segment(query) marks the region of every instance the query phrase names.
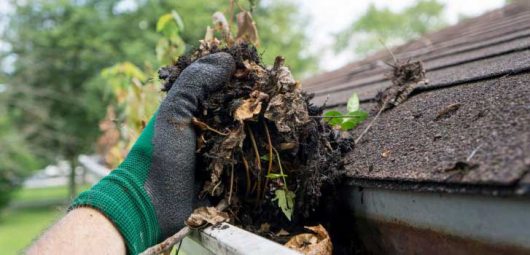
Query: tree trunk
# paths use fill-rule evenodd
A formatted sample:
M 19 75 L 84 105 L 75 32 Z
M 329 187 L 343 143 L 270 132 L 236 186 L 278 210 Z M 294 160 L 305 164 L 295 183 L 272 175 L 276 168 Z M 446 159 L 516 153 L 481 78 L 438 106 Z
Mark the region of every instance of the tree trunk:
M 77 161 L 77 157 L 73 156 L 75 157 L 70 158 L 69 163 L 70 163 L 70 167 L 69 186 L 69 199 L 71 200 L 75 198 L 77 194 L 76 174 Z

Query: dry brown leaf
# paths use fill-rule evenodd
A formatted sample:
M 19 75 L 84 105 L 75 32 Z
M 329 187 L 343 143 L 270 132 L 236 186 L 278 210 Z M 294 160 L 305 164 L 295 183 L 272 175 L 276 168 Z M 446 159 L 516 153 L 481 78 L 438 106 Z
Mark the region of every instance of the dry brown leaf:
M 240 41 L 249 42 L 253 44 L 257 47 L 259 47 L 259 40 L 258 31 L 256 27 L 255 23 L 250 12 L 246 11 L 242 11 L 244 12 L 241 12 L 236 15 L 238 28 L 238 32 L 236 38 L 237 41 L 242 42 Z
M 268 223 L 264 223 L 262 224 L 261 224 L 259 229 L 258 232 L 259 233 L 266 233 L 270 232 L 270 224 Z
M 281 230 L 276 233 L 276 236 L 285 236 L 289 235 L 289 232 L 288 232 L 282 228 Z
M 305 227 L 315 233 L 305 233 L 297 235 L 291 238 L 284 246 L 289 248 L 300 252 L 306 255 L 331 255 L 333 250 L 333 246 L 330 238 L 327 231 L 322 225 Z
M 224 167 L 226 163 L 230 162 L 234 150 L 239 147 L 242 147 L 242 144 L 246 136 L 244 130 L 244 125 L 242 124 L 236 129 L 231 131 L 222 142 L 215 147 L 216 155 L 218 156 L 212 163 L 213 166 L 211 170 L 210 181 L 205 183 L 202 193 L 207 193 L 213 196 L 217 196 L 221 194 L 223 190 L 220 182 Z
M 191 228 L 201 228 L 206 226 L 207 224 L 216 225 L 220 223 L 228 221 L 229 217 L 228 213 L 217 210 L 215 207 L 201 207 L 196 209 L 189 217 L 185 223 Z
M 279 94 L 274 97 L 270 100 L 269 104 L 265 112 L 264 117 L 274 122 L 279 132 L 290 132 L 297 129 L 299 127 L 304 125 L 310 121 L 308 114 L 306 102 L 300 93 L 286 93 L 284 94 Z
M 262 101 L 268 99 L 268 95 L 265 93 L 256 90 L 252 92 L 249 99 L 244 100 L 240 105 L 234 112 L 234 118 L 239 121 L 243 121 L 252 118 L 260 113 L 262 108 Z
M 284 66 L 280 67 L 279 67 L 276 75 L 278 84 L 278 87 L 282 90 L 287 92 L 291 92 L 297 87 L 297 83 L 288 68 Z
M 268 84 L 269 80 L 269 75 L 266 69 L 252 61 L 245 60 L 243 63 L 246 69 L 248 70 L 247 73 L 252 73 L 253 77 L 255 77 L 256 81 L 255 81 L 257 86 L 255 87 L 260 88 L 264 87 Z
M 231 44 L 233 40 L 230 32 L 230 28 L 226 18 L 223 13 L 218 11 L 213 14 L 212 17 L 213 22 L 215 30 L 221 31 L 222 34 L 224 38 L 227 43 Z

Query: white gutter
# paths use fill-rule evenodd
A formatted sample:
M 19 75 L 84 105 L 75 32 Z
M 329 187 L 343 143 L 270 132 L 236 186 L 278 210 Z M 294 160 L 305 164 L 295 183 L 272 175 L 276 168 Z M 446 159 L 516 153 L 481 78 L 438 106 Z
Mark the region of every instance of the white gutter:
M 189 238 L 185 238 L 181 249 L 185 254 L 210 255 L 274 255 L 278 254 L 285 255 L 302 255 L 293 250 L 287 248 L 279 244 L 234 226 L 223 222 L 220 226 L 210 227 L 200 231 L 193 231 Z
M 349 194 L 349 202 L 355 215 L 369 219 L 382 220 L 388 222 L 402 222 L 415 227 L 426 229 L 430 229 L 457 236 L 486 242 L 497 245 L 510 245 L 523 248 L 530 249 L 530 197 L 499 197 L 479 195 L 473 195 L 438 193 L 426 193 L 398 191 L 369 188 L 362 188 L 354 187 Z

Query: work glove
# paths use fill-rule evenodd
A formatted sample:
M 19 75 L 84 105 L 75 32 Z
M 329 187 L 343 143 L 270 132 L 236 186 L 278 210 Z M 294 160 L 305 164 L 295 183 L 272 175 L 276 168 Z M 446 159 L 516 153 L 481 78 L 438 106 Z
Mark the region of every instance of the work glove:
M 200 103 L 211 92 L 218 89 L 229 80 L 235 69 L 234 59 L 228 53 L 215 53 L 199 59 L 182 71 L 158 109 L 145 128 L 125 159 L 118 167 L 89 190 L 82 193 L 75 199 L 69 210 L 82 206 L 89 206 L 97 209 L 113 222 L 124 238 L 129 254 L 137 254 L 178 231 L 192 211 L 192 204 L 195 196 L 194 185 L 196 134 L 191 122 L 192 117 L 196 114 Z

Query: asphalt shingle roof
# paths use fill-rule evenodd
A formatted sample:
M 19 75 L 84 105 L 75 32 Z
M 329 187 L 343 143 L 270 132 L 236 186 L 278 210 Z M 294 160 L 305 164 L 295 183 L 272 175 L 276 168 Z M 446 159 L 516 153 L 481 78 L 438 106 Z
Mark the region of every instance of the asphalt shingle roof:
M 345 158 L 348 174 L 354 182 L 393 183 L 409 184 L 428 183 L 434 185 L 468 185 L 490 187 L 519 187 L 524 180 L 530 180 L 530 166 L 530 4 L 520 3 L 507 6 L 434 33 L 393 49 L 398 59 L 423 60 L 429 83 L 416 88 L 408 101 L 383 113 L 353 152 Z M 351 93 L 358 92 L 365 110 L 374 108 L 373 100 L 378 92 L 391 85 L 388 75 L 390 68 L 385 62 L 392 62 L 392 57 L 384 50 L 361 61 L 355 62 L 337 70 L 318 75 L 303 82 L 305 90 L 315 93 L 314 104 L 325 103 L 331 108 L 343 108 Z M 355 138 L 371 119 L 369 119 L 352 133 Z M 453 110 L 444 113 L 449 106 Z

